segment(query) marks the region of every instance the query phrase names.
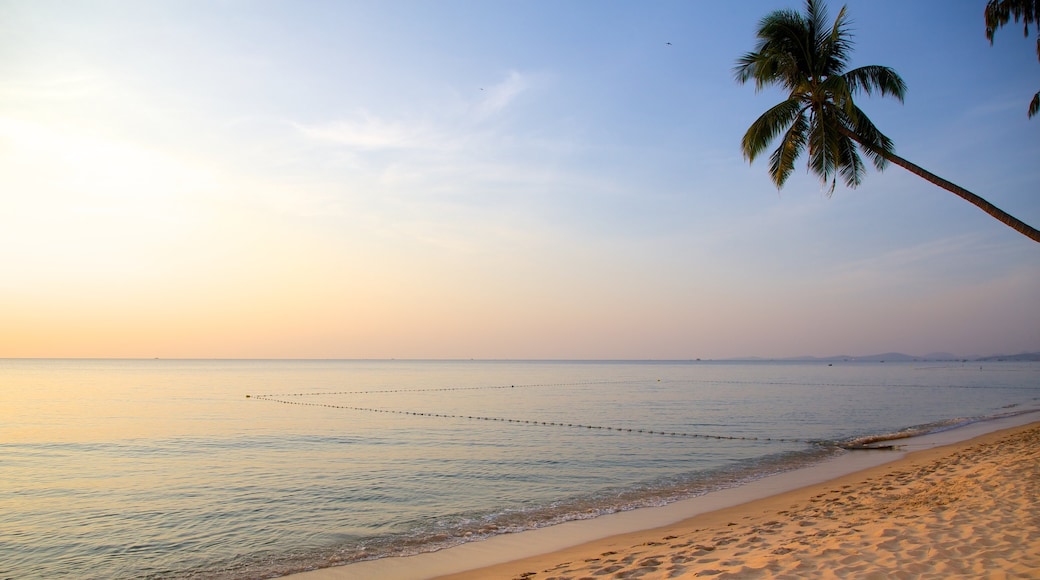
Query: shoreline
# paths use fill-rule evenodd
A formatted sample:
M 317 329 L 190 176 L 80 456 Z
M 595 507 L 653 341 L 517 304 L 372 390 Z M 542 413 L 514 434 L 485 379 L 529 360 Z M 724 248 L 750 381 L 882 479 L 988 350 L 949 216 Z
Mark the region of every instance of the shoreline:
M 290 575 L 294 580 L 351 580 L 356 579 L 415 580 L 431 578 L 474 580 L 485 578 L 573 578 L 620 574 L 639 559 L 648 564 L 629 571 L 636 577 L 665 578 L 677 572 L 683 549 L 674 543 L 698 530 L 712 529 L 717 537 L 730 537 L 733 531 L 746 527 L 737 523 L 759 513 L 772 513 L 769 523 L 776 527 L 791 518 L 786 507 L 793 503 L 808 504 L 842 485 L 859 493 L 843 492 L 852 496 L 878 494 L 870 482 L 924 462 L 938 462 L 940 471 L 944 460 L 978 446 L 998 453 L 992 442 L 1011 436 L 1025 436 L 1031 432 L 1040 440 L 1040 424 L 1034 412 L 905 440 L 902 451 L 855 451 L 812 467 L 767 477 L 736 487 L 660 507 L 640 509 L 513 534 L 508 534 L 421 555 L 367 561 Z M 712 556 L 726 552 L 713 544 L 704 560 L 717 561 Z M 1040 529 L 1028 548 L 1040 555 Z M 804 541 L 804 529 L 791 532 Z M 665 571 L 664 559 L 672 561 L 670 572 Z M 711 567 L 701 570 L 725 573 Z M 779 551 L 794 549 L 780 546 Z M 618 563 L 631 558 L 628 564 Z

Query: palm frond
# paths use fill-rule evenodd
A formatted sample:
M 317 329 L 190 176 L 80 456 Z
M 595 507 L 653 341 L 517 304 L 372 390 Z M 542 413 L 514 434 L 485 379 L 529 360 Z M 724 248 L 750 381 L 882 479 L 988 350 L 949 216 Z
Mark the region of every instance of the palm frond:
M 804 106 L 798 99 L 789 99 L 776 105 L 764 113 L 752 123 L 742 139 L 742 149 L 744 158 L 751 162 L 782 132 L 796 120 Z
M 1033 97 L 1030 103 L 1028 111 L 1028 118 L 1031 118 L 1037 114 L 1040 110 L 1040 92 L 1037 92 Z
M 851 116 L 855 114 L 852 93 L 848 83 L 843 75 L 835 75 L 827 78 L 818 85 L 817 90 L 828 96 L 827 101 L 847 115 Z
M 1033 23 L 1040 27 L 1040 0 L 989 0 L 985 8 L 986 37 L 993 43 L 996 30 L 1004 26 L 1013 18 L 1017 24 L 1020 20 L 1024 23 L 1024 36 L 1029 36 L 1029 24 Z M 1038 57 L 1040 57 L 1040 45 L 1038 45 Z
M 794 169 L 794 163 L 805 149 L 806 141 L 806 135 L 809 122 L 803 109 L 783 137 L 780 144 L 770 157 L 769 171 L 773 181 L 778 189 L 782 187 Z
M 742 84 L 754 79 L 756 90 L 760 90 L 766 86 L 778 85 L 790 89 L 797 84 L 802 66 L 799 60 L 804 52 L 804 40 L 800 39 L 799 31 L 803 28 L 802 16 L 792 10 L 778 10 L 768 15 L 760 21 L 759 28 L 756 34 L 758 40 L 754 51 L 746 54 L 738 60 L 734 72 L 736 80 Z
M 805 5 L 805 16 L 804 21 L 807 26 L 810 38 L 818 39 L 821 33 L 825 33 L 829 28 L 826 23 L 827 15 L 826 4 L 815 0 L 806 0 Z
M 816 33 L 816 48 L 817 60 L 814 70 L 814 76 L 818 79 L 824 79 L 841 73 L 847 66 L 852 50 L 851 34 L 847 30 L 847 21 L 846 10 L 844 6 L 832 25 L 828 28 L 821 22 Z
M 894 142 L 880 131 L 873 123 L 858 107 L 854 107 L 854 115 L 844 118 L 842 122 L 856 138 L 862 149 L 878 171 L 883 171 L 887 166 L 886 154 L 895 154 Z
M 838 15 L 832 27 L 828 44 L 831 48 L 829 56 L 833 59 L 832 70 L 844 70 L 851 55 L 852 47 L 851 34 L 847 28 L 848 20 L 847 11 L 847 7 L 843 6 Z
M 907 89 L 905 82 L 892 68 L 882 66 L 871 65 L 857 68 L 847 72 L 843 76 L 852 92 L 862 91 L 868 95 L 872 95 L 875 90 L 882 96 L 892 96 L 902 103 Z
M 856 143 L 848 137 L 843 136 L 836 140 L 835 147 L 838 163 L 839 172 L 846 186 L 850 188 L 854 188 L 860 185 L 866 172 L 865 166 L 861 158 L 858 153 Z
M 831 192 L 834 188 L 834 177 L 837 167 L 837 153 L 836 140 L 838 136 L 823 116 L 816 111 L 810 120 L 808 132 L 808 163 L 810 171 L 819 177 L 822 183 L 831 182 Z
M 769 53 L 755 52 L 746 54 L 738 60 L 737 65 L 734 69 L 735 79 L 741 84 L 745 84 L 750 80 L 754 80 L 756 91 L 760 91 L 767 86 L 778 85 L 784 86 L 785 72 L 791 69 L 795 66 L 792 58 L 785 52 Z

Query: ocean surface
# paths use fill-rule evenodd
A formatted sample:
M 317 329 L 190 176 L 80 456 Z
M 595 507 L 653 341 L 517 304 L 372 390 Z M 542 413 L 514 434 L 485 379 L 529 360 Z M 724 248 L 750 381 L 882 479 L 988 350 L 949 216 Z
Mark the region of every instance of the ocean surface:
M 687 498 L 849 452 L 834 446 L 938 431 L 1040 408 L 1040 363 L 1004 362 L 638 362 L 506 361 L 0 360 L 0 578 L 263 578 L 360 560 L 428 551 L 476 539 Z

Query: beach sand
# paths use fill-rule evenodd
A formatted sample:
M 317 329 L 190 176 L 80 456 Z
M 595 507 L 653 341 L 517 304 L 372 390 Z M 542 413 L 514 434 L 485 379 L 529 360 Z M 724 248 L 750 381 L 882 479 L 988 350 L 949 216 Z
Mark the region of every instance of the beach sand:
M 446 580 L 509 579 L 542 580 L 629 578 L 653 579 L 684 578 L 1040 578 L 1040 426 L 1035 424 L 986 435 L 965 443 L 916 452 L 903 459 L 828 482 L 691 518 L 676 525 L 614 537 L 527 559 L 442 577 Z
M 628 578 L 654 579 L 677 578 L 1040 578 L 1040 423 L 1032 423 L 981 435 L 964 442 L 922 449 L 891 461 L 880 451 L 853 452 L 849 456 L 874 462 L 872 467 L 833 477 L 823 473 L 815 484 L 801 484 L 806 472 L 793 472 L 703 497 L 716 507 L 666 525 L 635 520 L 669 511 L 671 507 L 634 511 L 517 534 L 506 535 L 449 549 L 407 558 L 392 558 L 312 571 L 291 576 L 300 580 L 411 579 L 436 577 L 445 580 L 578 580 Z M 641 531 L 603 535 L 589 541 L 580 539 L 592 525 L 609 530 L 611 517 L 624 529 Z M 773 489 L 776 493 L 763 493 L 761 486 Z

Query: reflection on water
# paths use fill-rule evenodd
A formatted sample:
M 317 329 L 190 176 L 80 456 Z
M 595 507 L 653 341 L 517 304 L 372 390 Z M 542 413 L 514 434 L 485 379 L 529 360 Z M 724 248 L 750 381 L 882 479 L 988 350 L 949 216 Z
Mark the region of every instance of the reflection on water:
M 8 361 L 0 362 L 0 452 L 5 482 L 0 494 L 0 577 L 253 577 L 370 555 L 428 547 L 431 541 L 446 541 L 664 501 L 807 461 L 831 452 L 806 443 L 675 437 L 637 432 L 645 430 L 729 437 L 834 440 L 883 433 L 954 418 L 993 415 L 1002 409 L 1038 407 L 1040 364 L 955 365 L 944 368 L 886 364 L 797 364 L 337 361 Z M 566 423 L 630 429 L 634 432 L 567 427 Z M 469 415 L 527 422 L 472 420 Z M 257 398 L 266 395 L 305 406 Z

